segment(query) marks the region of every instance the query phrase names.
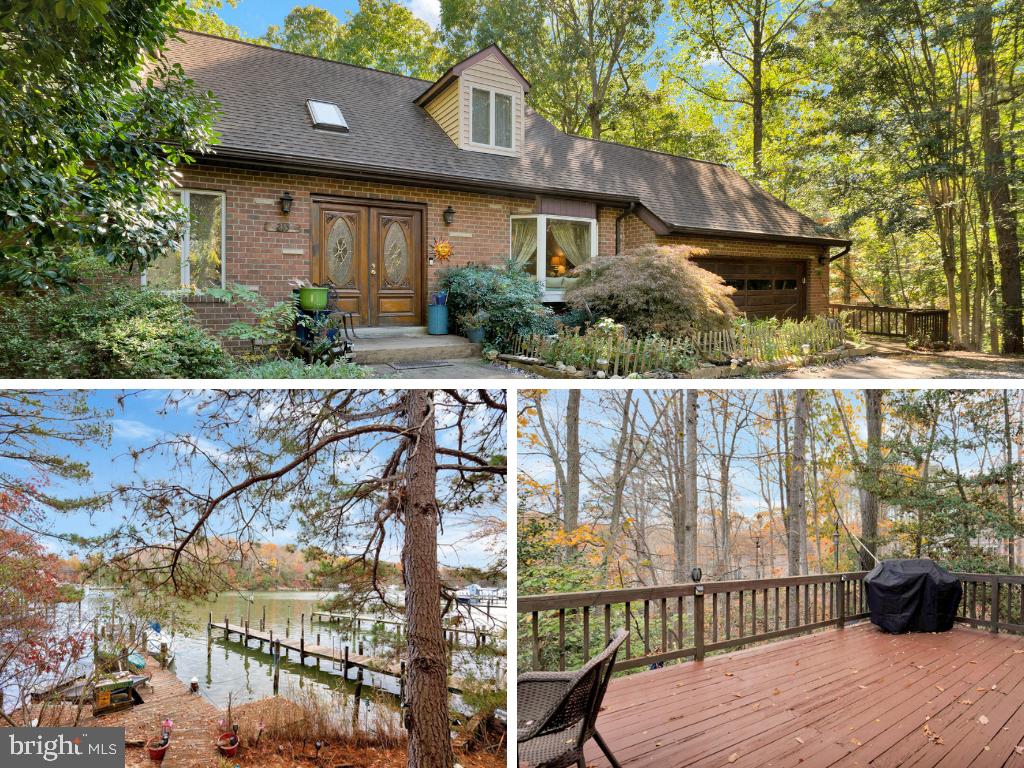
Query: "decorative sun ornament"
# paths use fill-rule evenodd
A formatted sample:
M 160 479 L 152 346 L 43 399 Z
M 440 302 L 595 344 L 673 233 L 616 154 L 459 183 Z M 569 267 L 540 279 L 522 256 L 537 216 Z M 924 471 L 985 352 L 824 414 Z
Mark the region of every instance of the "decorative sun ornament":
M 433 255 L 438 261 L 445 262 L 453 255 L 453 247 L 451 242 L 446 238 L 434 239 L 432 246 Z

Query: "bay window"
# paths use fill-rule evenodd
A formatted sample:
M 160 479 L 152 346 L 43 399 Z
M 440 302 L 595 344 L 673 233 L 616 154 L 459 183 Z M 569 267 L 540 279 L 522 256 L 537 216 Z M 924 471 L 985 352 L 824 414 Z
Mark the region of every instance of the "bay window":
M 570 276 L 571 272 L 591 259 L 597 252 L 597 225 L 594 219 L 545 215 L 511 216 L 510 251 L 513 261 L 525 271 L 534 274 L 543 287 L 545 301 L 559 301 L 563 299 L 565 289 L 575 282 L 576 278 Z
M 223 193 L 197 190 L 179 190 L 175 194 L 181 204 L 189 213 L 181 239 L 174 249 L 150 262 L 143 276 L 143 283 L 151 288 L 167 291 L 189 288 L 201 289 L 224 286 L 224 267 L 225 223 L 224 218 L 225 198 Z

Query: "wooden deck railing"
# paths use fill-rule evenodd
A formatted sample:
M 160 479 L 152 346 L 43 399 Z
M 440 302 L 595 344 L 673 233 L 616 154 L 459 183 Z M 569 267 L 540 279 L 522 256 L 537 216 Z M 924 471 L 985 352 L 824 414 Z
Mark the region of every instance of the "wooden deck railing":
M 863 333 L 911 339 L 923 343 L 946 343 L 949 337 L 948 310 L 940 309 L 912 309 L 899 307 L 853 304 L 831 304 L 827 305 L 829 315 L 834 317 L 845 316 L 846 325 Z
M 988 574 L 954 573 L 959 578 L 963 586 L 963 596 L 956 620 L 977 628 L 986 628 L 993 632 L 1024 633 L 1024 576 L 1018 575 Z
M 686 658 L 703 659 L 706 654 L 831 626 L 843 627 L 844 621 L 866 617 L 867 606 L 863 586 L 863 572 L 753 580 L 713 582 L 519 597 L 520 668 L 563 670 L 578 667 L 602 648 L 614 633 L 623 628 L 630 634 L 615 665 L 617 670 L 662 664 L 667 661 Z

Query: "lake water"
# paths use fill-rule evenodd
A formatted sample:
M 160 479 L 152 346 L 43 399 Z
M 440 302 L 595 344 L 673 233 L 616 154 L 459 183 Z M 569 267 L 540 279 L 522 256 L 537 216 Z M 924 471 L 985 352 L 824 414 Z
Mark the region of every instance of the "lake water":
M 259 651 L 259 642 L 251 641 L 247 650 L 235 634 L 225 642 L 223 630 L 206 631 L 211 613 L 215 623 L 223 624 L 226 615 L 230 624 L 241 625 L 248 619 L 251 630 L 258 630 L 265 614 L 265 629 L 272 631 L 275 638 L 298 639 L 303 624 L 307 645 L 318 644 L 357 654 L 361 642 L 366 655 L 384 654 L 390 649 L 387 633 L 374 632 L 372 622 L 363 622 L 362 631 L 355 635 L 342 623 L 310 622 L 311 613 L 332 593 L 288 591 L 222 594 L 210 602 L 191 604 L 184 613 L 161 629 L 172 636 L 175 656 L 172 668 L 182 681 L 198 678 L 201 692 L 219 707 L 227 707 L 229 697 L 237 705 L 273 695 L 273 667 L 271 654 Z M 348 682 L 329 660 L 321 660 L 319 671 L 314 660 L 307 658 L 305 666 L 300 665 L 297 653 L 281 660 L 280 693 L 311 688 L 326 693 L 355 689 L 356 670 L 350 669 Z M 452 658 L 456 676 L 469 670 L 481 677 L 504 675 L 504 657 L 495 659 L 492 654 L 477 654 L 471 648 L 457 650 Z M 396 677 L 364 672 L 364 684 L 386 694 L 373 696 L 375 703 L 365 708 L 372 718 L 374 706 L 397 710 L 400 683 Z M 492 609 L 490 622 L 479 610 L 473 610 L 471 618 L 466 618 L 467 609 L 462 608 L 463 622 L 481 629 L 493 630 L 505 622 L 505 609 Z M 109 602 L 110 593 L 91 589 L 86 602 Z M 371 693 L 364 687 L 364 697 Z M 389 615 L 388 619 L 402 618 Z

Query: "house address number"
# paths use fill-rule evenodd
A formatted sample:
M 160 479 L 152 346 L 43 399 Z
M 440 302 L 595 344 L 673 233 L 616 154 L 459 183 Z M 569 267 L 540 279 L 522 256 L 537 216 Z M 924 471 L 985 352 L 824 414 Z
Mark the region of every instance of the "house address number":
M 264 227 L 265 231 L 283 233 L 301 233 L 302 229 L 300 225 L 283 222 L 265 222 Z

